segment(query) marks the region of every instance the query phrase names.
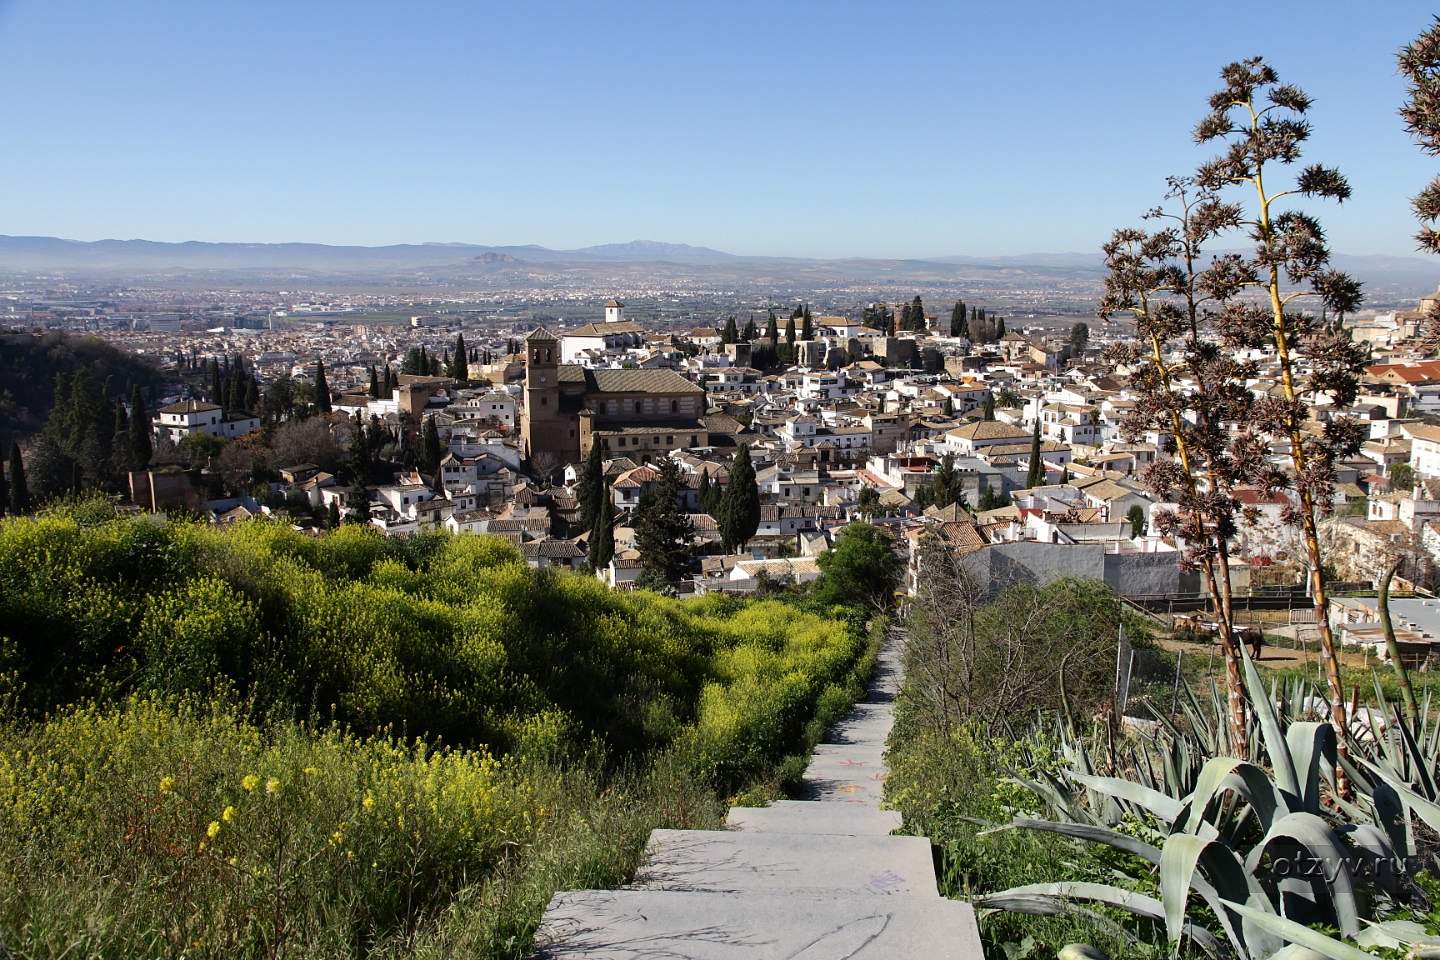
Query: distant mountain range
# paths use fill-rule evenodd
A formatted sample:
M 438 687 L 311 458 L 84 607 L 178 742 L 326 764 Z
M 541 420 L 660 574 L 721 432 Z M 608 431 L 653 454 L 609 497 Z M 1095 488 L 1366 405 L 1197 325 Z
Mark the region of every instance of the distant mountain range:
M 738 255 L 702 246 L 642 240 L 562 250 L 535 245 L 483 245 L 460 243 L 433 243 L 363 246 L 308 243 L 160 242 L 144 240 L 75 241 L 51 237 L 0 236 L 0 272 L 63 272 L 74 276 L 136 274 L 235 276 L 248 280 L 288 278 L 405 281 L 439 278 L 449 283 L 541 283 L 547 275 L 562 273 L 572 280 L 592 276 L 598 281 L 617 276 L 708 279 L 760 283 L 1000 283 L 1023 277 L 1073 290 L 1098 282 L 1103 268 L 1100 253 L 1041 253 L 984 257 L 955 255 L 908 259 L 849 258 L 821 259 Z M 1419 296 L 1440 287 L 1440 258 L 1337 254 L 1334 265 L 1358 276 L 1378 295 L 1394 298 Z

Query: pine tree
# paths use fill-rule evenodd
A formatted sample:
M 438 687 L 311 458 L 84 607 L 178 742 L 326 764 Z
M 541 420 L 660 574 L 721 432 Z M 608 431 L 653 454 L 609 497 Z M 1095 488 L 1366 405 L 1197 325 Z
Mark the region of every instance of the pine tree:
M 31 504 L 22 455 L 18 443 L 13 443 L 10 453 L 9 464 L 9 489 L 10 511 L 12 515 L 24 515 L 30 512 Z
M 131 426 L 130 436 L 132 469 L 143 470 L 149 466 L 153 454 L 152 433 L 152 425 L 146 409 L 143 392 L 138 384 L 132 386 L 130 406 L 130 420 Z
M 1034 488 L 1044 484 L 1045 472 L 1042 456 L 1040 425 L 1040 419 L 1037 411 L 1031 443 L 1029 472 L 1027 478 L 1027 488 Z
M 317 410 L 322 413 L 328 413 L 332 410 L 330 393 L 322 361 L 317 361 L 314 385 L 315 402 Z
M 592 569 L 598 571 L 607 568 L 614 556 L 614 530 L 615 510 L 609 484 L 604 482 L 602 477 L 600 500 L 589 540 L 589 562 Z
M 679 508 L 680 485 L 678 464 L 667 457 L 656 466 L 660 478 L 641 498 L 634 525 L 636 540 L 644 570 L 643 578 L 644 584 L 663 588 L 676 583 L 685 574 L 691 559 L 691 543 L 694 533 L 690 517 Z
M 1073 359 L 1079 359 L 1084 353 L 1088 345 L 1089 337 L 1088 323 L 1078 322 L 1072 326 L 1069 337 L 1071 355 Z
M 720 502 L 718 522 L 724 549 L 732 553 L 741 548 L 756 534 L 760 519 L 760 501 L 757 481 L 748 444 L 741 443 L 730 467 L 729 479 Z
M 457 334 L 449 372 L 451 378 L 463 383 L 469 380 L 468 369 L 468 356 L 462 332 Z

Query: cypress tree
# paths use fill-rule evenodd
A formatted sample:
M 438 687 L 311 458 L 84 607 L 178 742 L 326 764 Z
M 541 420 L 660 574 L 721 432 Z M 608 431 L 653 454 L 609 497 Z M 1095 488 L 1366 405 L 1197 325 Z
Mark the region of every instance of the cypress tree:
M 322 413 L 328 413 L 332 410 L 330 393 L 324 370 L 323 361 L 317 361 L 314 388 L 317 409 Z
M 589 545 L 589 561 L 593 570 L 606 569 L 614 556 L 614 532 L 613 527 L 615 515 L 613 502 L 609 485 L 602 479 L 600 500 L 591 533 Z
M 29 514 L 31 507 L 31 502 L 25 475 L 23 460 L 18 442 L 12 444 L 9 462 L 9 480 L 10 512 L 14 515 L 20 515 Z
M 137 384 L 131 388 L 130 417 L 131 429 L 129 437 L 131 445 L 131 458 L 133 469 L 142 470 L 148 467 L 153 456 L 152 433 L 153 428 L 145 406 L 144 397 L 141 387 Z
M 812 317 L 809 308 L 807 307 L 802 318 L 802 325 L 800 335 L 802 341 L 808 342 L 814 340 L 814 329 Z
M 987 392 L 982 405 L 982 419 L 985 421 L 993 421 L 995 418 L 994 414 L 995 410 L 995 402 L 993 393 Z
M 125 469 L 128 465 L 133 447 L 129 436 L 130 426 L 124 405 L 117 401 L 114 405 L 112 433 L 112 463 L 117 473 Z
M 429 472 L 438 471 L 444 452 L 438 433 L 438 430 L 434 416 L 426 417 L 422 436 L 421 465 Z
M 723 543 L 727 552 L 734 552 L 755 536 L 760 520 L 760 504 L 758 486 L 748 444 L 741 443 L 731 466 L 729 480 L 721 500 L 718 522 Z
M 4 469 L 0 469 L 0 517 L 3 517 L 10 509 L 9 486 Z
M 742 334 L 742 339 L 746 342 L 752 342 L 758 338 L 758 330 L 752 313 L 749 318 Z
M 984 322 L 980 318 L 976 312 L 972 310 L 972 313 L 967 323 L 966 329 L 968 337 L 974 345 L 978 345 L 987 342 L 987 333 Z
M 1044 483 L 1045 473 L 1041 452 L 1040 418 L 1037 411 L 1032 437 L 1029 472 L 1027 478 L 1027 488 L 1032 488 L 1040 486 Z
M 378 374 L 373 363 L 369 368 L 369 381 L 368 394 L 373 399 L 379 398 L 380 394 L 380 386 Z
M 913 299 L 910 308 L 910 325 L 909 329 L 914 332 L 923 332 L 928 329 L 922 300 L 920 296 L 916 295 Z
M 1005 319 L 1002 317 L 997 319 L 995 327 L 995 338 L 997 341 L 1006 335 Z
M 785 338 L 787 345 L 793 347 L 796 341 L 796 330 L 795 319 L 793 316 L 787 320 L 785 332 Z
M 457 334 L 449 374 L 454 379 L 461 382 L 469 381 L 468 368 L 468 354 L 462 332 Z
M 765 335 L 770 341 L 772 345 L 778 344 L 779 336 L 776 316 L 772 310 L 769 315 Z
M 735 318 L 732 314 L 727 320 L 722 335 L 722 342 L 726 344 L 733 344 L 738 342 L 739 334 Z
M 580 511 L 582 525 L 588 529 L 594 527 L 599 511 L 601 498 L 605 495 L 606 483 L 604 474 L 601 444 L 597 441 L 592 444 L 578 475 L 576 496 Z
M 697 502 L 701 513 L 708 513 L 707 504 L 708 499 L 711 494 L 711 487 L 708 472 L 701 470 L 699 479 L 697 485 Z

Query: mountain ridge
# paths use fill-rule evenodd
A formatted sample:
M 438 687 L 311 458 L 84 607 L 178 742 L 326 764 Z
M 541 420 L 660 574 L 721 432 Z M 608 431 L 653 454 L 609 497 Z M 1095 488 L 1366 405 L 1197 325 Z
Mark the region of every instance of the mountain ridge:
M 540 283 L 548 270 L 607 277 L 607 270 L 634 271 L 651 264 L 656 275 L 777 280 L 855 279 L 900 282 L 910 279 L 956 283 L 982 276 L 1001 278 L 1023 274 L 1064 283 L 1098 284 L 1104 269 L 1100 253 L 1063 252 L 991 255 L 949 255 L 921 258 L 836 257 L 818 258 L 736 254 L 704 246 L 648 240 L 609 243 L 571 249 L 555 249 L 536 244 L 491 245 L 456 242 L 434 242 L 372 246 L 327 244 L 298 241 L 259 243 L 231 241 L 154 241 L 141 238 L 82 241 L 46 236 L 0 235 L 0 271 L 111 275 L 121 273 L 233 274 L 307 278 L 368 276 L 395 279 L 434 277 L 462 280 L 477 272 L 492 279 L 513 274 Z M 1334 256 L 1335 267 L 1350 271 L 1377 291 L 1414 296 L 1440 288 L 1440 259 L 1379 254 L 1340 254 Z

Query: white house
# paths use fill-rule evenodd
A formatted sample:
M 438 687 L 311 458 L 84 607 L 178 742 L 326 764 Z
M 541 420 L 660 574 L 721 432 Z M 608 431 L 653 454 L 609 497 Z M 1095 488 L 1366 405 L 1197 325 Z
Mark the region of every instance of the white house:
M 191 434 L 201 434 L 222 439 L 245 436 L 260 429 L 259 418 L 247 413 L 241 413 L 226 415 L 220 406 L 196 400 L 187 400 L 160 408 L 153 420 L 153 430 L 157 436 L 167 436 L 173 442 L 178 443 Z

